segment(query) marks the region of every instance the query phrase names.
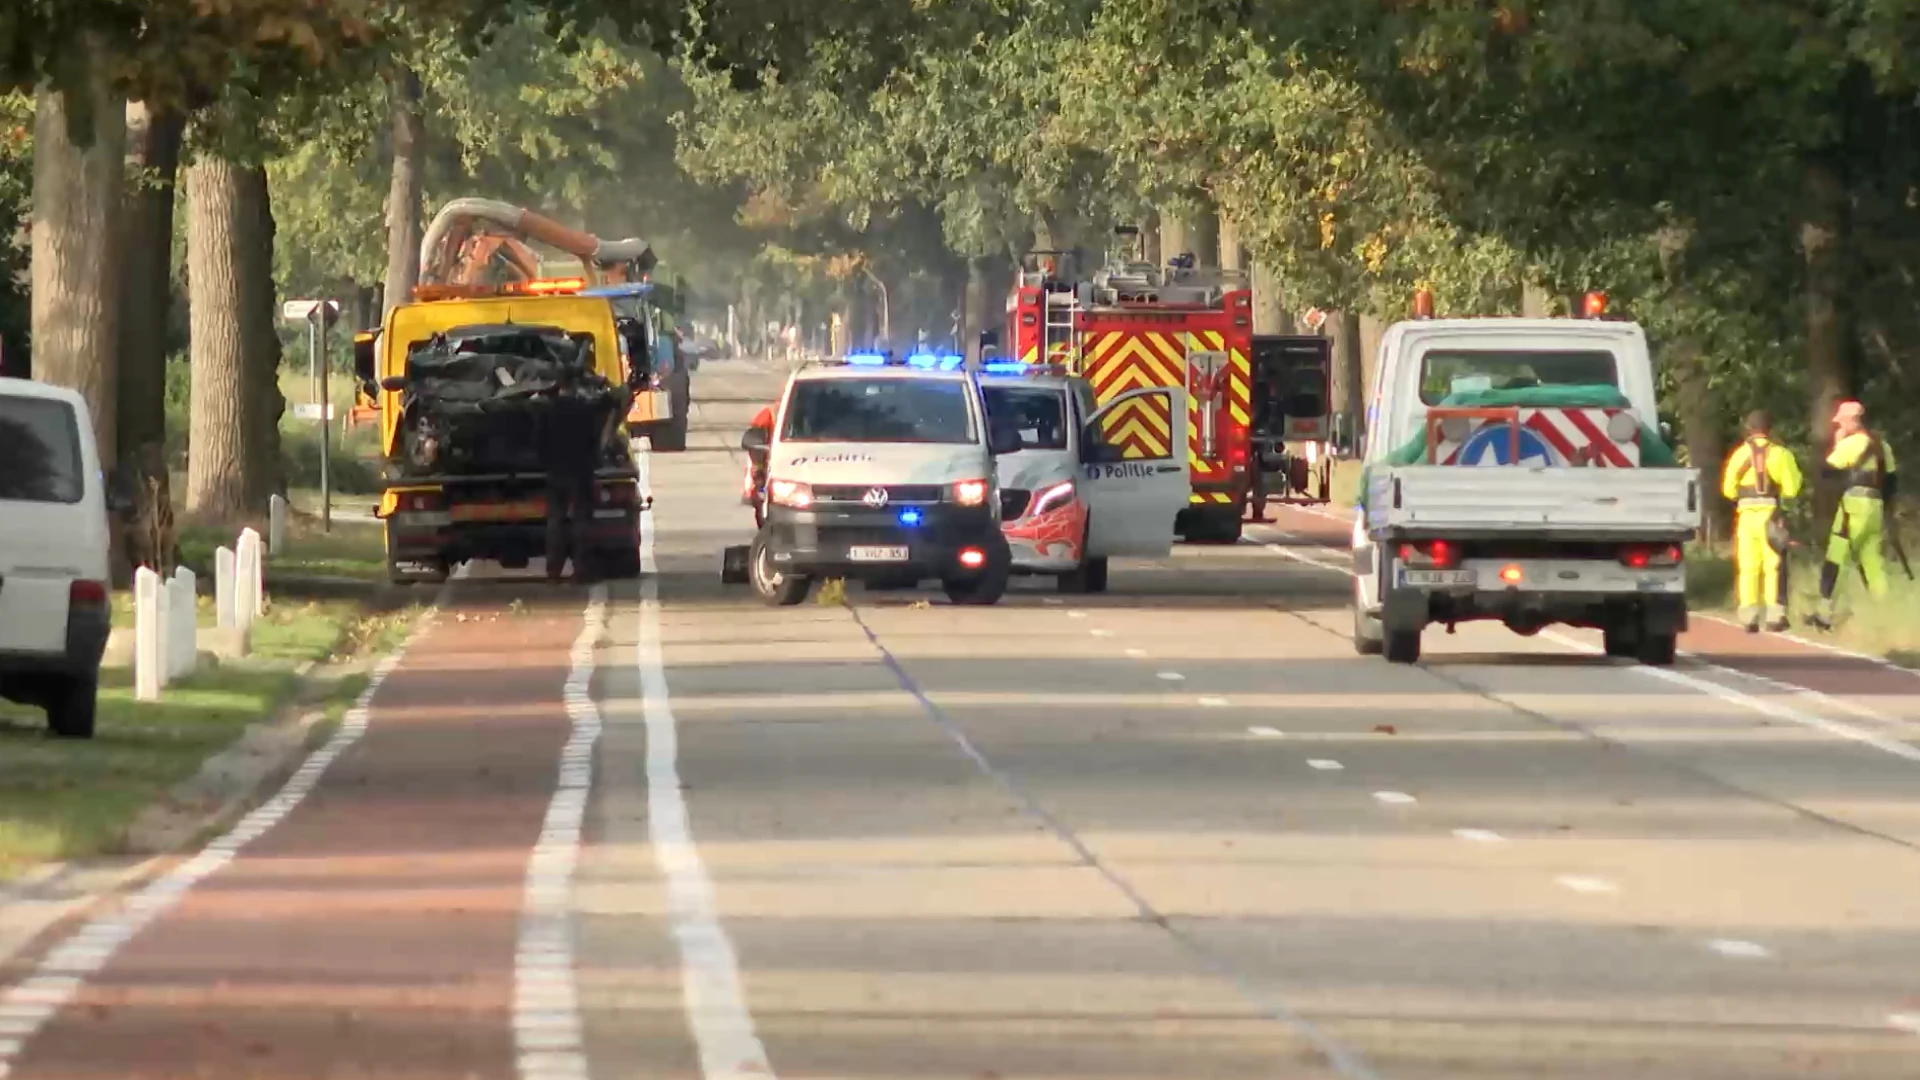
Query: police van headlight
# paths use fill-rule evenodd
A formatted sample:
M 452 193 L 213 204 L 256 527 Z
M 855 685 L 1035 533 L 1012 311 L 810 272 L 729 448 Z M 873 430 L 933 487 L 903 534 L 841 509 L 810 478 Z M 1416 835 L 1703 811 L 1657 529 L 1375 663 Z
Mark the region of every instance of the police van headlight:
M 1065 481 L 1044 490 L 1035 498 L 1028 512 L 1028 516 L 1037 516 L 1066 505 L 1071 501 L 1075 493 L 1075 486 L 1072 481 Z
M 956 504 L 964 506 L 978 506 L 984 504 L 987 498 L 989 483 L 983 479 L 957 481 L 953 486 L 953 498 Z
M 770 501 L 775 504 L 797 509 L 804 509 L 810 507 L 814 501 L 810 485 L 803 482 L 787 480 L 774 480 L 769 483 L 768 492 Z

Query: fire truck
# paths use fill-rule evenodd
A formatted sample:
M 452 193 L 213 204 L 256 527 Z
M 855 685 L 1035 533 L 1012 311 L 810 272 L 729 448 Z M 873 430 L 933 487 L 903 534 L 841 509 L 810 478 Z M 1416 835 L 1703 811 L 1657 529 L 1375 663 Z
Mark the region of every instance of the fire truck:
M 1250 519 L 1263 522 L 1268 502 L 1312 505 L 1329 503 L 1335 432 L 1331 403 L 1332 339 L 1319 335 L 1255 335 L 1252 340 L 1252 443 L 1255 463 Z
M 1192 267 L 1184 255 L 1163 268 L 1137 259 L 1112 259 L 1089 277 L 1079 275 L 1072 251 L 1028 252 L 1007 303 L 1006 340 L 1012 360 L 1057 365 L 1090 381 L 1100 404 L 1140 387 L 1184 385 L 1187 391 L 1191 496 L 1175 528 L 1188 541 L 1234 542 L 1239 538 L 1255 485 L 1252 442 L 1252 295 L 1244 273 Z M 1135 405 L 1116 409 L 1103 420 L 1104 436 L 1128 458 L 1164 457 L 1172 426 L 1163 400 L 1148 394 Z

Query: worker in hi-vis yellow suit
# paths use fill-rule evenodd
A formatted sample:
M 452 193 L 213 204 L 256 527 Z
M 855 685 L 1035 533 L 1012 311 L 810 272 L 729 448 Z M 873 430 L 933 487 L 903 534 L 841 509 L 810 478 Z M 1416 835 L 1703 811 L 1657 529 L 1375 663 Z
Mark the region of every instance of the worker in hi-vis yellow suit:
M 1832 629 L 1833 594 L 1844 569 L 1850 563 L 1857 565 L 1870 595 L 1878 599 L 1887 592 L 1884 543 L 1887 538 L 1885 508 L 1897 492 L 1897 466 L 1890 447 L 1865 427 L 1864 407 L 1859 401 L 1840 402 L 1833 419 L 1836 438 L 1822 470 L 1822 479 L 1844 485 L 1829 538 L 1820 583 L 1820 610 L 1808 620 L 1822 629 Z
M 1727 456 L 1721 483 L 1722 495 L 1736 504 L 1735 554 L 1739 617 L 1750 633 L 1758 633 L 1764 616 L 1766 629 L 1777 632 L 1787 628 L 1784 588 L 1784 557 L 1789 543 L 1781 508 L 1784 501 L 1799 497 L 1804 480 L 1792 452 L 1771 440 L 1771 417 L 1763 411 L 1755 411 L 1746 418 L 1746 439 Z

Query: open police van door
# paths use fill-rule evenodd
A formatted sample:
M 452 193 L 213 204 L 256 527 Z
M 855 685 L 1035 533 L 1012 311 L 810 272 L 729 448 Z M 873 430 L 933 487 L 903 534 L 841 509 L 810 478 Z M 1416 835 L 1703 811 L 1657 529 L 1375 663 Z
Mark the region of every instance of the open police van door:
M 1125 556 L 1167 557 L 1173 544 L 1175 519 L 1190 501 L 1188 406 L 1184 386 L 1141 387 L 1115 397 L 1085 419 L 1079 428 L 1080 489 L 1089 511 L 1088 557 Z

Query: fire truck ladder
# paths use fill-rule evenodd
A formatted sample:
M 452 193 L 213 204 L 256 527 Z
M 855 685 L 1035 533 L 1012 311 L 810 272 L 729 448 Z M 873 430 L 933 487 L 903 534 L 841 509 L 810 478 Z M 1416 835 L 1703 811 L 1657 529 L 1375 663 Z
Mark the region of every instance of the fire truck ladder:
M 1075 315 L 1078 310 L 1074 293 L 1058 293 L 1049 291 L 1043 294 L 1044 313 L 1041 363 L 1066 363 L 1077 369 L 1081 350 Z M 1064 350 L 1065 356 L 1057 355 Z

